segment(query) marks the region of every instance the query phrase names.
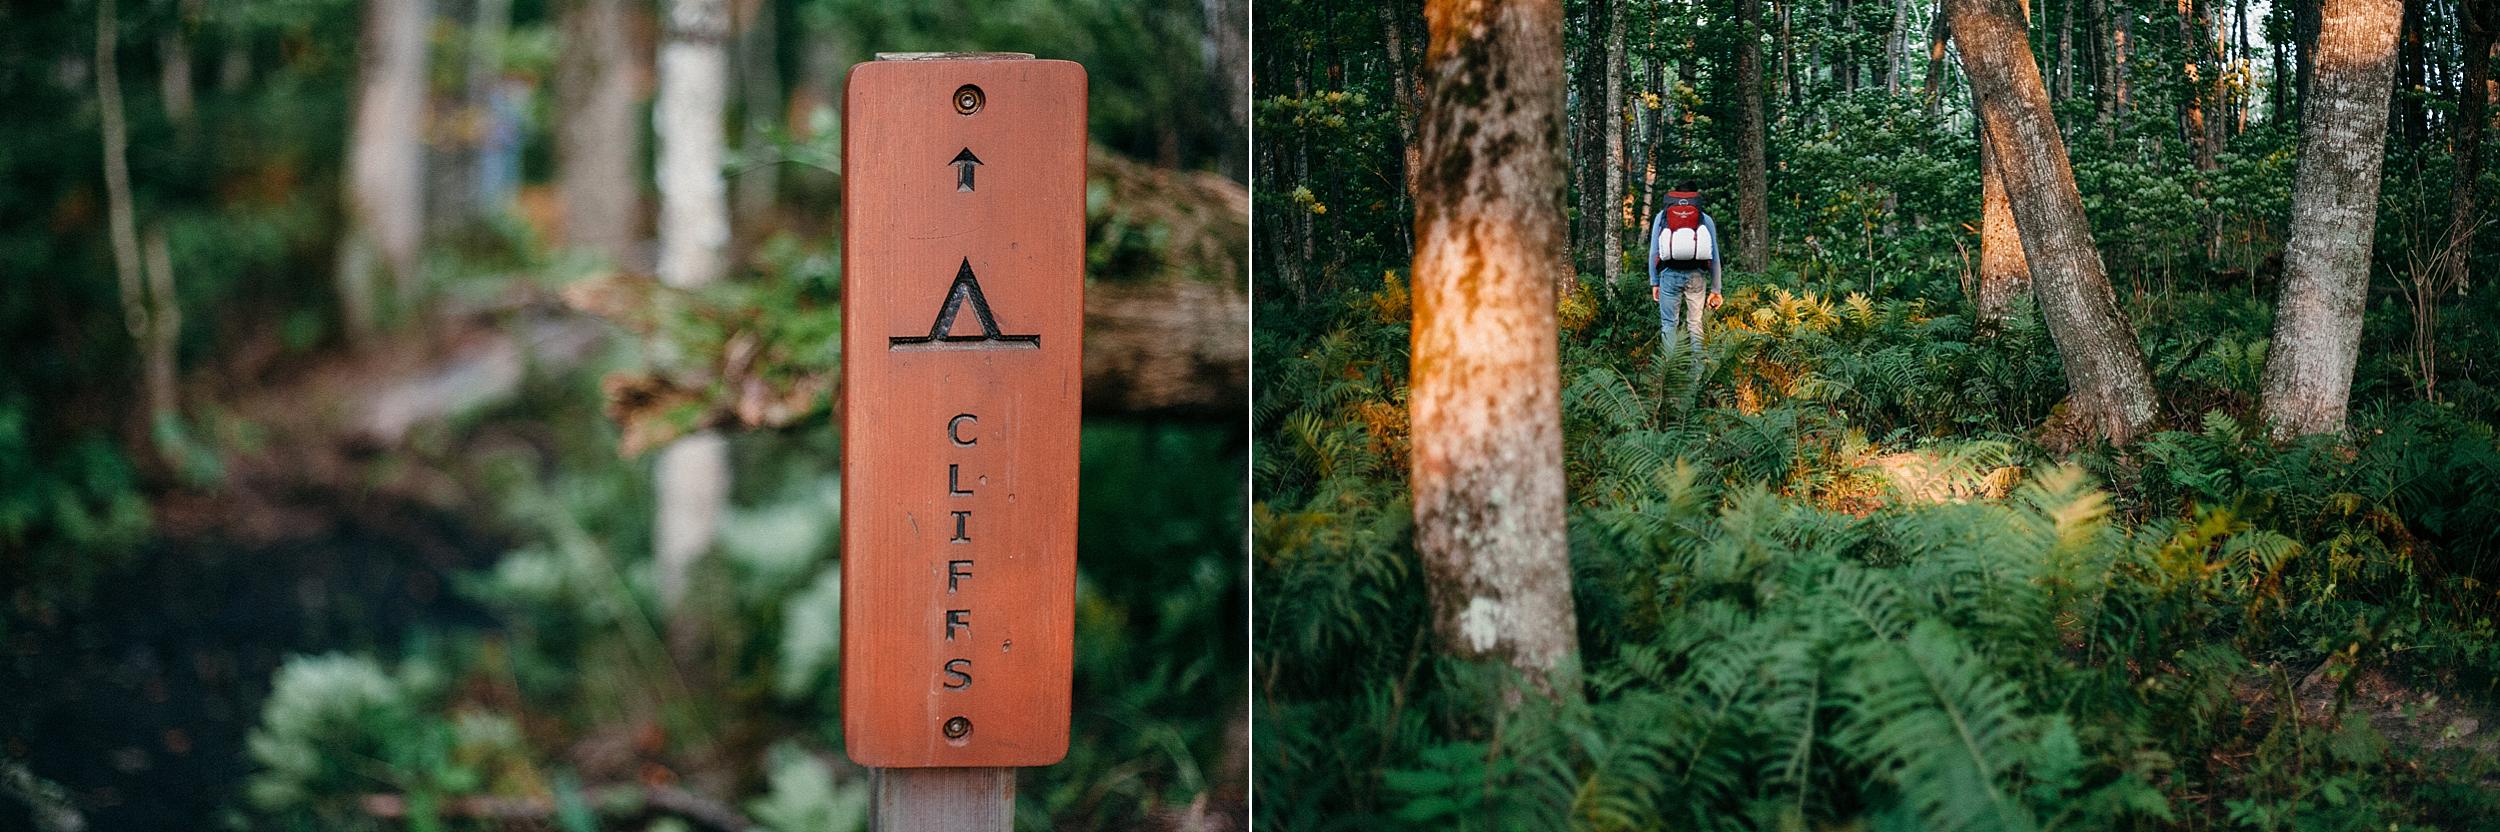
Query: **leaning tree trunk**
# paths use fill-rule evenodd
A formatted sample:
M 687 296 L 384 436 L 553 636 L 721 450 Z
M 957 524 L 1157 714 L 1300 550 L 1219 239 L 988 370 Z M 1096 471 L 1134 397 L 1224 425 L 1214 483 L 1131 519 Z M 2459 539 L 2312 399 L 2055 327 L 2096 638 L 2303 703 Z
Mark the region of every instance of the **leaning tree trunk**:
M 639 170 L 643 131 L 638 122 L 642 91 L 639 79 L 644 62 L 634 34 L 636 14 L 630 0 L 571 0 L 563 8 L 561 22 L 567 47 L 561 50 L 557 82 L 557 187 L 563 206 L 562 240 L 567 246 L 600 254 L 614 267 L 632 270 L 648 269 L 646 258 L 637 256 L 642 211 Z
M 2145 359 L 2116 301 L 2092 236 L 2067 153 L 2021 20 L 2011 0 L 1946 0 L 1945 5 L 1990 143 L 2002 149 L 1996 169 L 2007 192 L 2047 327 L 2059 350 L 2075 415 L 2095 435 L 2114 443 L 2124 443 L 2153 420 L 2155 405 Z
M 1606 43 L 1604 93 L 1605 157 L 1599 171 L 1604 178 L 1601 238 L 1601 285 L 1612 289 L 1621 273 L 1624 249 L 1625 205 L 1624 153 L 1625 105 L 1622 77 L 1625 68 L 1624 45 L 1627 13 L 1626 4 L 1617 2 L 1608 11 L 1605 23 Z
M 2285 256 L 2285 285 L 2263 379 L 2262 416 L 2276 439 L 2343 431 L 2361 333 L 2374 231 L 2402 0 L 2327 0 L 2322 5 L 2309 100 L 2303 103 L 2303 133 Z
M 1984 332 L 1996 332 L 2023 298 L 2032 293 L 2032 279 L 2008 193 L 1997 165 L 1997 154 L 1983 121 L 1980 126 L 1980 164 L 1983 193 L 1980 253 L 1975 298 L 1977 330 Z
M 1562 222 L 1563 162 L 1560 150 L 1563 86 L 1560 0 L 1432 0 L 1428 4 L 1427 98 L 1420 138 L 1423 170 L 1417 199 L 1411 409 L 1415 535 L 1442 649 L 1458 657 L 1506 662 L 1549 693 L 1577 690 L 1569 674 L 1576 648 L 1561 452 L 1558 353 L 1553 269 L 1566 239 Z
M 1737 70 L 1740 145 L 1739 150 L 1738 216 L 1740 237 L 1739 268 L 1750 271 L 1768 270 L 1769 244 L 1767 169 L 1767 134 L 1760 48 L 1760 0 L 1738 0 L 1736 22 L 1738 39 Z
M 365 9 L 363 56 L 349 148 L 346 195 L 347 221 L 336 278 L 345 325 L 350 335 L 360 340 L 369 338 L 380 322 L 377 273 L 391 284 L 402 307 L 412 302 L 417 292 L 424 219 L 425 139 L 429 108 L 427 50 L 432 13 L 430 0 L 369 0 Z
M 659 83 L 655 114 L 660 204 L 658 277 L 668 286 L 691 289 L 715 282 L 727 272 L 726 250 L 730 234 L 723 165 L 725 142 L 723 116 L 727 92 L 729 16 L 725 0 L 671 0 L 658 63 Z M 725 438 L 708 430 L 674 442 L 662 452 L 656 466 L 655 556 L 662 602 L 673 608 L 683 599 L 694 563 L 711 547 L 726 506 L 730 471 Z

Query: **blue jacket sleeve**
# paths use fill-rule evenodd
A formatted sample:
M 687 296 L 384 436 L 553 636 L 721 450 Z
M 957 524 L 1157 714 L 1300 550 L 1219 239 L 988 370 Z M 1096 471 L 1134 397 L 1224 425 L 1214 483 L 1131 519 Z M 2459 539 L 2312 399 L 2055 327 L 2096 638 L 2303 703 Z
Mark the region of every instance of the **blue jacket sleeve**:
M 1654 287 L 1659 286 L 1659 275 L 1657 241 L 1660 229 L 1664 221 L 1664 215 L 1662 211 L 1652 219 L 1647 236 L 1647 245 L 1648 255 L 1645 262 L 1650 284 Z
M 1714 218 L 1704 213 L 1702 221 L 1709 231 L 1713 244 L 1713 253 L 1710 260 L 1711 274 L 1711 293 L 1722 293 L 1722 270 L 1725 240 L 1719 234 Z

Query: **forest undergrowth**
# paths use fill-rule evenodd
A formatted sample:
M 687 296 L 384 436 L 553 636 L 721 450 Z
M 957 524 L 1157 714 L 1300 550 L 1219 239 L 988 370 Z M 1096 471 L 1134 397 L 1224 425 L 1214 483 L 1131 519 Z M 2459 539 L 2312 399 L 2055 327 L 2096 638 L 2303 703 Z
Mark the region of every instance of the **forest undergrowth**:
M 1661 352 L 1654 307 L 1639 274 L 1562 299 L 1561 375 L 1582 695 L 1533 698 L 1504 713 L 1475 707 L 1503 678 L 1435 651 L 1405 494 L 1407 298 L 1399 272 L 1375 284 L 1259 311 L 1253 506 L 1258 790 L 1299 798 L 1261 804 L 1261 823 L 1276 829 L 2479 829 L 2500 826 L 2500 628 L 2495 627 L 2500 466 L 2492 393 L 2459 379 L 2433 404 L 2406 391 L 2401 350 L 2365 349 L 2351 437 L 2274 445 L 2251 422 L 2270 315 L 2230 274 L 2159 287 L 2137 327 L 2165 399 L 2161 430 L 2123 448 L 2082 444 L 2061 424 L 2064 384 L 2051 340 L 2028 310 L 1991 333 L 1977 333 L 1949 275 L 1907 275 L 1881 300 L 1798 273 L 1732 276 L 1695 378 L 1687 354 Z M 2488 301 L 2468 297 L 2449 312 L 2475 332 L 2495 321 Z M 2405 321 L 2382 305 L 2369 319 L 2370 344 L 2391 342 Z

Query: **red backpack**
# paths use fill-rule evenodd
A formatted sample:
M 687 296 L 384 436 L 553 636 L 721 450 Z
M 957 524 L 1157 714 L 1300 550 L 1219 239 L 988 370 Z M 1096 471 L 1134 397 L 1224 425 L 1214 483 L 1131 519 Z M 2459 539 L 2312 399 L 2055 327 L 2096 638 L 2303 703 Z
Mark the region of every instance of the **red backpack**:
M 1706 266 L 1714 258 L 1715 242 L 1710 231 L 1704 224 L 1698 193 L 1687 191 L 1671 191 L 1666 194 L 1667 206 L 1664 211 L 1664 225 L 1658 232 L 1658 238 L 1654 244 L 1660 266 L 1688 270 Z
M 1667 229 L 1693 229 L 1701 226 L 1701 211 L 1698 204 L 1699 194 L 1695 192 L 1671 191 L 1666 196 L 1671 202 L 1665 211 L 1666 225 Z

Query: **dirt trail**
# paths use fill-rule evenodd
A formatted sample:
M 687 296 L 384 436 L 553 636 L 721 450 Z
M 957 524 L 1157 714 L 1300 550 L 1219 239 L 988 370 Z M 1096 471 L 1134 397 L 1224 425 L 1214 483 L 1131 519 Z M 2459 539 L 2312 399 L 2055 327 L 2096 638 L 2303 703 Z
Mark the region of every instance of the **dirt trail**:
M 408 636 L 423 629 L 490 627 L 493 620 L 453 595 L 448 577 L 492 562 L 507 542 L 485 525 L 457 473 L 398 447 L 429 422 L 484 408 L 515 394 L 532 363 L 582 360 L 598 336 L 583 323 L 525 309 L 466 317 L 430 336 L 288 362 L 273 349 L 245 349 L 191 380 L 199 402 L 221 383 L 246 392 L 214 405 L 250 434 L 223 457 L 224 475 L 213 487 L 171 487 L 151 495 L 156 534 L 84 599 L 47 600 L 27 591 L 7 593 L 0 637 L 0 757 L 23 761 L 25 772 L 60 787 L 89 829 L 197 829 L 240 804 L 242 783 L 253 768 L 244 746 L 276 668 L 290 655 L 361 649 L 394 656 Z M 27 822 L 26 809 L 0 789 L 0 829 Z

